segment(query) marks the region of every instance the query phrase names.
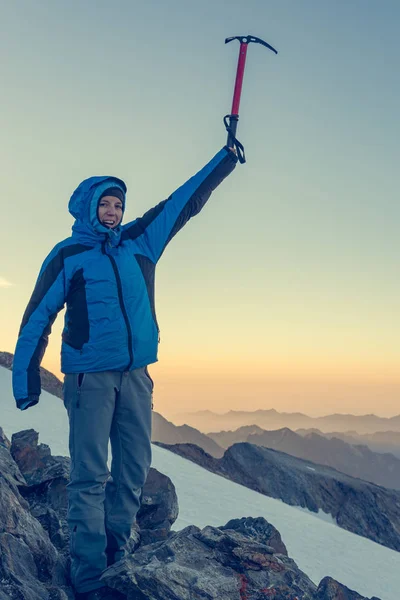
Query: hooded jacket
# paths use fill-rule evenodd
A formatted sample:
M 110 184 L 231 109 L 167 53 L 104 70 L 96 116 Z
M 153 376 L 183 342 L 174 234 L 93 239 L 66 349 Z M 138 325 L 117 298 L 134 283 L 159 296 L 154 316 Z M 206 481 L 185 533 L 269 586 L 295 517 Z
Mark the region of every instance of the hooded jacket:
M 13 388 L 17 406 L 24 409 L 37 403 L 41 391 L 40 366 L 47 344 L 52 325 L 58 313 L 66 303 L 65 323 L 62 335 L 61 366 L 62 373 L 81 373 L 111 370 L 127 371 L 156 362 L 159 338 L 159 330 L 156 316 L 154 293 L 155 267 L 167 244 L 189 219 L 200 211 L 213 191 L 234 168 L 237 161 L 236 155 L 225 147 L 201 170 L 168 198 L 131 223 L 111 230 L 103 226 L 96 215 L 101 194 L 111 186 L 118 186 L 125 194 L 127 190 L 125 183 L 116 177 L 92 177 L 82 182 L 75 191 L 69 203 L 69 210 L 76 219 L 70 237 L 56 245 L 44 262 L 32 295 L 23 317 L 13 363 Z

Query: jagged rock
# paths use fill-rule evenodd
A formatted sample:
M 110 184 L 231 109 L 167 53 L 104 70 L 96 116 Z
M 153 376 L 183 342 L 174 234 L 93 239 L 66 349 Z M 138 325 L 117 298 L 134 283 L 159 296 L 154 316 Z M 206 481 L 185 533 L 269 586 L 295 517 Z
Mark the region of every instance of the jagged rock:
M 52 508 L 47 507 L 45 503 L 32 500 L 32 497 L 29 497 L 29 502 L 31 506 L 31 514 L 37 519 L 38 519 L 42 526 L 47 532 L 51 541 L 56 548 L 61 551 L 67 547 L 69 537 L 66 520 L 60 518 L 56 512 Z
M 2 446 L 9 450 L 10 450 L 11 444 L 4 432 L 2 428 L 0 426 L 0 447 Z
M 11 486 L 15 489 L 17 485 L 26 485 L 26 482 L 24 478 L 17 465 L 13 459 L 8 449 L 4 446 L 0 446 L 0 471 Z
M 51 541 L 57 549 L 65 554 L 68 550 L 69 533 L 66 521 L 67 509 L 67 496 L 66 489 L 69 479 L 69 458 L 63 457 L 53 457 L 48 446 L 38 443 L 38 434 L 33 430 L 25 430 L 12 435 L 11 452 L 15 461 L 24 475 L 26 484 L 19 488 L 22 495 L 28 502 L 33 516 L 37 518 L 50 537 Z
M 59 478 L 58 480 L 48 481 L 42 484 L 35 486 L 27 486 L 19 488 L 21 493 L 28 503 L 31 513 L 41 524 L 48 534 L 51 541 L 57 549 L 65 554 L 68 552 L 69 533 L 66 519 L 67 517 L 67 504 L 66 491 L 67 479 Z M 56 495 L 55 490 L 59 491 L 59 499 Z
M 62 478 L 68 481 L 69 475 L 69 459 L 65 457 L 53 457 L 49 447 L 44 444 L 38 444 L 39 434 L 32 429 L 19 432 L 12 436 L 11 447 L 11 453 L 16 463 L 17 463 L 29 486 L 36 485 Z
M 367 599 L 356 592 L 351 590 L 345 586 L 339 583 L 330 577 L 325 577 L 320 583 L 316 593 L 315 600 L 381 600 L 375 596 L 369 599 Z
M 8 352 L 1 351 L 0 354 L 0 365 L 10 370 L 12 370 L 13 356 L 14 355 Z
M 127 554 L 131 554 L 135 552 L 138 547 L 140 546 L 141 542 L 140 528 L 137 522 L 136 520 L 131 527 L 130 537 L 126 545 L 125 550 Z
M 149 473 L 142 493 L 141 506 L 137 516 L 137 520 L 140 527 L 141 543 L 146 544 L 165 539 L 167 538 L 172 525 L 176 520 L 178 516 L 178 500 L 175 488 L 170 478 L 159 472 L 155 469 L 151 468 Z
M 249 517 L 248 518 L 234 519 L 230 521 L 225 525 L 218 528 L 222 530 L 232 529 L 245 536 L 250 537 L 255 540 L 272 548 L 275 553 L 288 555 L 286 547 L 281 538 L 279 531 L 262 517 L 257 518 Z
M 13 490 L 5 476 L 5 467 L 3 463 L 0 472 L 0 573 L 1 591 L 4 597 L 27 600 L 51 600 L 54 589 L 63 587 L 67 590 L 67 582 L 65 564 L 50 541 L 48 536 L 40 524 L 27 509 L 28 503 L 21 504 L 19 495 Z
M 173 534 L 165 541 L 140 547 L 135 554 L 107 569 L 102 578 L 108 586 L 125 594 L 129 600 L 207 600 L 254 600 L 268 596 L 277 600 L 285 600 L 296 597 L 300 600 L 313 600 L 316 587 L 286 554 L 278 553 L 264 541 L 272 540 L 279 541 L 278 532 L 264 519 L 247 519 L 233 520 L 223 528 L 207 527 L 201 530 L 193 525 Z

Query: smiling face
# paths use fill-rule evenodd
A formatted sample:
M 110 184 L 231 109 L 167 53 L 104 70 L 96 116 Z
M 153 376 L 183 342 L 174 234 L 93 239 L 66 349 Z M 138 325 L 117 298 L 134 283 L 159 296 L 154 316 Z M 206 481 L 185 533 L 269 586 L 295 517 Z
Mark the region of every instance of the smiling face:
M 108 227 L 112 229 L 116 227 L 121 223 L 123 214 L 123 207 L 122 203 L 120 199 L 114 196 L 103 196 L 100 201 L 98 208 L 98 218 L 100 222 L 103 226 Z

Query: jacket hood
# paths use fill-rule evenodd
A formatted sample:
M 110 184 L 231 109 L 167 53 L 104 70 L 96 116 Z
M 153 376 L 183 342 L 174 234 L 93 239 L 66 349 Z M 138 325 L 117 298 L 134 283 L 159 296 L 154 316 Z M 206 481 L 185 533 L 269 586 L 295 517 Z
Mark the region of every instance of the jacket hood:
M 97 215 L 98 203 L 101 195 L 108 187 L 115 186 L 121 189 L 125 195 L 127 191 L 126 185 L 121 179 L 111 176 L 98 176 L 86 179 L 82 181 L 71 196 L 68 207 L 69 211 L 76 220 L 72 228 L 73 236 L 78 238 L 83 243 L 97 243 L 105 240 L 109 238 L 113 246 L 118 245 L 121 234 L 121 226 L 111 229 L 102 225 L 98 219 Z M 123 203 L 123 212 L 125 209 L 125 200 Z

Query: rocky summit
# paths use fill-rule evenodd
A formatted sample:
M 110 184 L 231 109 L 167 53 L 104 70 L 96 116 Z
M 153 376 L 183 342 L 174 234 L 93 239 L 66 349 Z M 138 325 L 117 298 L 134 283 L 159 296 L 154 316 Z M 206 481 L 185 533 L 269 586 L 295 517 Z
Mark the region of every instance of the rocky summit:
M 324 578 L 318 587 L 305 575 L 289 557 L 278 531 L 263 518 L 243 518 L 230 521 L 225 526 L 199 528 L 190 526 L 172 535 L 163 542 L 139 547 L 135 554 L 107 569 L 102 578 L 108 586 L 119 591 L 129 600 L 277 600 L 362 600 L 363 597 L 330 578 Z
M 102 577 L 108 600 L 369 600 L 326 576 L 317 587 L 288 555 L 284 542 L 274 526 L 261 517 L 236 519 L 218 527 L 188 527 L 176 533 L 170 530 L 178 514 L 178 501 L 173 483 L 169 478 L 152 468 L 142 494 L 142 505 L 131 536 L 128 556 L 105 571 Z M 68 576 L 69 565 L 66 486 L 68 481 L 69 458 L 51 456 L 49 447 L 38 443 L 38 434 L 32 430 L 16 433 L 10 443 L 0 428 L 0 600 L 74 600 L 74 595 Z

